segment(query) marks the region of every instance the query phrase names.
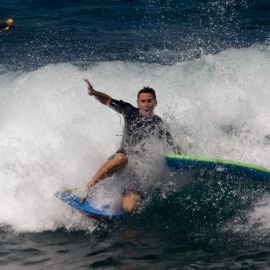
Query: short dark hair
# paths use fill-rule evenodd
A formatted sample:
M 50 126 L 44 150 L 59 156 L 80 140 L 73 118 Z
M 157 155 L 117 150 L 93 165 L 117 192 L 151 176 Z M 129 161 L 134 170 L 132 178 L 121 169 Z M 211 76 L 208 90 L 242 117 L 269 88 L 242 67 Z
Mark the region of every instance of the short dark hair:
M 154 89 L 149 87 L 144 87 L 138 92 L 137 99 L 139 99 L 139 95 L 142 93 L 148 93 L 152 94 L 155 100 L 156 100 L 156 94 Z

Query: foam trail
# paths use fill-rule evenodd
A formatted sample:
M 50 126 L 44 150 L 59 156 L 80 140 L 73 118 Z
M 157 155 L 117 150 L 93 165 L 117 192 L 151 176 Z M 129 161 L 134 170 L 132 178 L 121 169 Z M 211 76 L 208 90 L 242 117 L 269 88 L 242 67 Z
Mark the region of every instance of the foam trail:
M 156 89 L 159 103 L 156 112 L 169 122 L 174 136 L 189 154 L 212 156 L 259 164 L 270 168 L 270 124 L 267 118 L 270 114 L 268 102 L 270 98 L 270 81 L 268 71 L 270 67 L 270 54 L 268 48 L 255 46 L 247 49 L 229 49 L 217 55 L 208 55 L 196 60 L 178 63 L 172 66 L 153 64 L 118 62 L 107 62 L 92 64 L 86 71 L 70 64 L 49 65 L 31 72 L 6 72 L 1 69 L 0 78 L 0 188 L 0 206 L 1 212 L 0 223 L 10 225 L 15 231 L 36 231 L 53 230 L 62 226 L 72 229 L 92 229 L 94 225 L 79 215 L 75 214 L 54 197 L 54 193 L 63 187 L 75 187 L 82 186 L 108 156 L 115 152 L 120 143 L 122 126 L 118 115 L 88 96 L 83 78 L 88 77 L 96 88 L 118 99 L 122 99 L 135 104 L 137 91 L 144 85 L 148 85 Z M 144 184 L 150 186 L 156 182 L 146 176 Z M 147 170 L 142 165 L 140 173 L 144 174 Z M 153 166 L 147 165 L 150 172 Z

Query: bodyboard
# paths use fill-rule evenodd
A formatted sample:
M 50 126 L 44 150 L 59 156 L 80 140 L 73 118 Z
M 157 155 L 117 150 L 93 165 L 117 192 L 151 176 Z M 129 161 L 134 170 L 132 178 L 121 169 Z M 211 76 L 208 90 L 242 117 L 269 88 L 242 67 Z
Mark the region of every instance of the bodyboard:
M 82 202 L 80 197 L 72 192 L 73 191 L 60 191 L 55 194 L 57 198 L 58 198 L 73 208 L 79 211 L 84 215 L 89 218 L 95 219 L 98 220 L 109 220 L 117 218 L 119 218 L 125 214 L 121 209 L 113 210 L 112 210 L 108 204 L 101 207 L 102 208 L 97 208 L 93 202 L 89 198 L 86 200 Z
M 240 178 L 260 182 L 265 182 L 270 184 L 270 170 L 266 168 L 259 166 L 251 164 L 226 160 L 217 159 L 213 158 L 199 157 L 180 155 L 169 154 L 164 157 L 169 168 L 174 172 L 184 173 L 193 170 L 201 172 L 199 173 L 218 174 L 225 174 L 232 178 Z

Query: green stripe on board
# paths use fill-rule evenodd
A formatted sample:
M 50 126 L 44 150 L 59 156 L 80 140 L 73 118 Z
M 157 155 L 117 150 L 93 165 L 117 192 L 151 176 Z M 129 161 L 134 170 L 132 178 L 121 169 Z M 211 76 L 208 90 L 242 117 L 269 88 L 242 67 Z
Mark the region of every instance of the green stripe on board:
M 265 172 L 270 173 L 270 170 L 266 168 L 259 166 L 251 164 L 241 162 L 237 162 L 229 160 L 224 160 L 206 157 L 198 157 L 183 155 L 169 154 L 164 157 L 168 158 L 171 158 L 185 160 L 201 161 L 214 163 L 221 164 L 225 164 L 238 166 L 245 167 L 253 169 L 260 170 Z

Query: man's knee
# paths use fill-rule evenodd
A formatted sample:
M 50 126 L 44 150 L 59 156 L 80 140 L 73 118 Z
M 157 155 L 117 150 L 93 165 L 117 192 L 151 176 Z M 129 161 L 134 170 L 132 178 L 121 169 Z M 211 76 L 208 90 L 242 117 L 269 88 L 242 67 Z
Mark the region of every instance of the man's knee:
M 117 153 L 114 158 L 113 157 L 115 163 L 118 165 L 123 165 L 123 166 L 127 164 L 128 160 L 128 158 L 126 154 L 122 153 Z
M 129 192 L 125 192 L 122 197 L 122 209 L 127 213 L 131 213 L 135 210 L 142 198 L 141 194 L 139 192 L 135 191 L 127 191 Z

